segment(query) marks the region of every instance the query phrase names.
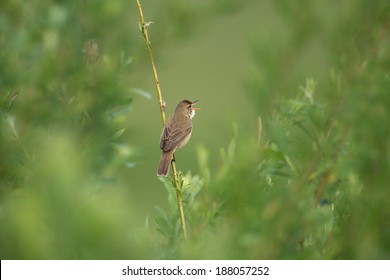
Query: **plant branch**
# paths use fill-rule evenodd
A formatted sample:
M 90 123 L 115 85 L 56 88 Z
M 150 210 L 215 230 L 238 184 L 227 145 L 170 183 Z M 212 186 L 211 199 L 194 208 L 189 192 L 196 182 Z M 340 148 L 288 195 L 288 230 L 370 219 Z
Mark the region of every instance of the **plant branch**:
M 160 85 L 156 68 L 152 51 L 151 43 L 149 39 L 148 30 L 149 25 L 150 26 L 151 22 L 145 22 L 145 21 L 141 5 L 139 0 L 137 0 L 137 4 L 140 16 L 140 28 L 146 45 L 148 50 L 152 67 L 155 83 L 161 115 L 163 125 L 165 125 L 165 119 L 166 121 L 164 110 L 162 95 Z M 178 175 L 176 170 L 175 161 L 171 161 L 171 166 L 173 181 L 175 188 L 177 200 L 179 214 L 181 222 L 182 231 L 184 239 L 188 238 L 187 237 L 186 226 L 184 213 L 181 192 L 179 188 L 179 180 Z

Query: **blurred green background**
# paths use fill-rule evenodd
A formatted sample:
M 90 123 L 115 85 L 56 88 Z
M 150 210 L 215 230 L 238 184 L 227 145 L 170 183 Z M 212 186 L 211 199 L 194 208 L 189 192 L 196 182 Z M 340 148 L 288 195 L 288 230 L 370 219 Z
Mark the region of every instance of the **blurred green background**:
M 0 12 L 0 259 L 371 259 L 390 259 L 390 129 L 388 123 L 390 116 L 390 2 L 385 0 L 307 1 L 289 1 L 219 0 L 207 1 L 171 0 L 141 1 L 146 21 L 152 21 L 149 32 L 168 116 L 181 99 L 200 100 L 201 111 L 195 116 L 193 136 L 188 145 L 176 154 L 177 165 L 183 179 L 184 205 L 189 233 L 188 241 L 182 239 L 170 180 L 159 180 L 155 175 L 160 155 L 159 141 L 162 125 L 149 58 L 138 26 L 139 18 L 136 1 L 28 1 L 2 0 Z

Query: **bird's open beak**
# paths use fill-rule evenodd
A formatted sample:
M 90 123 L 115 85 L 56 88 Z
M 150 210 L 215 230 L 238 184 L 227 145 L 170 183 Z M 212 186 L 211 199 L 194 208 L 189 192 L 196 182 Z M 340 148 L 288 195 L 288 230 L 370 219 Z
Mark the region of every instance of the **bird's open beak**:
M 200 108 L 192 107 L 192 109 L 196 111 L 197 110 L 202 110 Z M 198 103 L 199 100 L 195 100 L 197 101 L 193 101 L 192 104 L 193 105 L 197 103 Z

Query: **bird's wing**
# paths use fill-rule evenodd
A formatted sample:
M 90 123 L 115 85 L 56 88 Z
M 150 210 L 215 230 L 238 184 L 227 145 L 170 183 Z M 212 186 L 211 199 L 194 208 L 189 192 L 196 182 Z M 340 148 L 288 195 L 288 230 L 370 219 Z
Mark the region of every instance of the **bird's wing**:
M 160 138 L 160 148 L 161 150 L 165 150 L 166 144 L 168 139 L 169 129 L 166 127 L 164 127 Z
M 160 149 L 164 151 L 166 151 L 165 149 L 167 142 L 169 138 L 170 133 L 169 124 L 171 122 L 171 118 L 168 118 L 161 134 L 160 139 Z
M 192 130 L 192 127 L 188 127 L 184 130 L 180 130 L 175 129 L 171 132 L 168 140 L 164 148 L 164 151 L 169 151 L 176 148 L 181 143 L 188 137 Z M 186 143 L 188 141 L 187 139 Z
M 183 125 L 184 124 L 180 124 L 173 126 L 168 124 L 173 120 L 169 119 L 168 119 L 166 124 L 164 127 L 160 140 L 160 149 L 166 152 L 171 150 L 178 146 L 191 132 L 192 130 L 192 126 L 190 122 L 183 130 Z M 178 127 L 181 127 L 182 129 L 178 129 Z

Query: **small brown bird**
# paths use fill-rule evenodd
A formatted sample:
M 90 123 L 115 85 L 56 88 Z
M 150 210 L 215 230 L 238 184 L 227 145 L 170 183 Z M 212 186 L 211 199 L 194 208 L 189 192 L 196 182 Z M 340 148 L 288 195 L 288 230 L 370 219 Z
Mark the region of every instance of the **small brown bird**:
M 191 136 L 192 132 L 192 119 L 195 115 L 195 111 L 200 109 L 192 106 L 198 102 L 198 100 L 193 102 L 187 100 L 182 100 L 177 106 L 173 115 L 168 118 L 163 129 L 160 139 L 160 149 L 162 150 L 162 154 L 157 172 L 157 176 L 167 176 L 169 172 L 169 167 L 171 162 L 174 158 L 173 156 L 175 151 L 180 148 L 184 146 L 189 140 Z

